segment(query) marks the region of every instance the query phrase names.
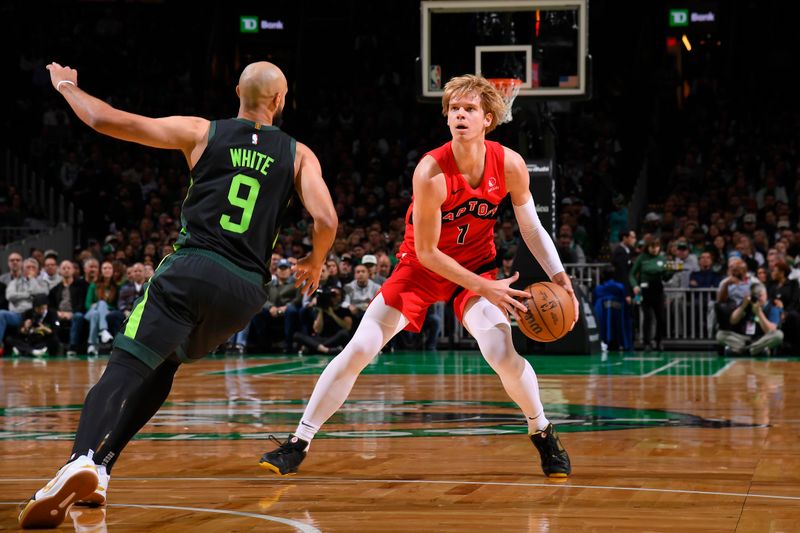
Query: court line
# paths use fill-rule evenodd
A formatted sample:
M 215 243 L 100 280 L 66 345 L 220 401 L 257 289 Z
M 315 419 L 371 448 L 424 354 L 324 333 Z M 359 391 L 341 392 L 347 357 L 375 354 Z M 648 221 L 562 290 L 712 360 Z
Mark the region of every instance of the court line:
M 718 377 L 726 371 L 736 363 L 739 361 L 737 360 L 731 360 L 725 365 L 711 376 L 715 378 Z
M 662 371 L 672 367 L 686 360 L 685 358 L 675 358 L 671 362 L 661 366 L 647 373 L 641 376 L 645 378 L 650 377 Z
M 335 484 L 339 483 L 415 484 L 477 485 L 496 486 L 553 488 L 566 489 L 570 488 L 600 490 L 704 495 L 727 496 L 731 497 L 775 499 L 780 500 L 800 501 L 800 496 L 785 496 L 766 494 L 711 491 L 680 489 L 665 489 L 642 487 L 627 487 L 596 485 L 580 485 L 560 482 L 540 483 L 452 480 L 391 479 L 369 479 L 329 477 L 323 478 L 314 477 L 300 478 L 293 476 L 290 480 L 286 480 L 263 477 L 127 477 L 115 478 L 117 482 L 121 480 L 136 481 L 240 481 L 245 482 L 258 481 L 295 483 L 304 482 Z M 0 483 L 9 482 L 42 482 L 48 480 L 43 478 L 0 478 Z M 9 502 L 0 502 L 1 505 Z
M 211 513 L 253 518 L 261 520 L 276 522 L 290 526 L 303 533 L 322 533 L 320 530 L 308 524 L 294 520 L 268 515 L 222 509 L 215 509 L 175 506 L 163 505 L 134 504 L 108 504 L 109 507 L 122 507 L 146 509 L 163 509 Z M 19 505 L 19 502 L 0 502 L 0 505 Z

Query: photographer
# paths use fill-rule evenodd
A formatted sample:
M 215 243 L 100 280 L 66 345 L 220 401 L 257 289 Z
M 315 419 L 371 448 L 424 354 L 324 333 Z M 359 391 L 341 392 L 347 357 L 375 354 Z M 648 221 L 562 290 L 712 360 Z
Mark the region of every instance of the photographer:
M 732 313 L 730 319 L 730 330 L 720 330 L 716 337 L 718 342 L 725 346 L 726 351 L 739 355 L 749 351 L 750 355 L 769 355 L 771 350 L 780 346 L 783 340 L 783 333 L 780 329 L 781 319 L 781 309 L 768 301 L 767 291 L 764 285 L 760 283 L 752 283 L 750 295 L 745 297 L 742 302 Z
M 740 306 L 746 297 L 750 294 L 752 285 L 754 281 L 748 273 L 746 264 L 738 252 L 733 252 L 728 260 L 728 275 L 720 284 L 717 294 L 715 309 L 716 315 L 720 330 L 727 330 L 731 329 L 730 318 L 733 311 L 736 307 Z
M 309 349 L 311 353 L 318 353 L 334 355 L 338 354 L 349 339 L 353 323 L 352 316 L 348 308 L 341 306 L 342 292 L 340 288 L 335 286 L 329 286 L 317 291 L 313 304 L 316 310 L 316 315 L 313 325 L 314 334 L 310 336 L 299 332 L 295 333 L 294 339 Z

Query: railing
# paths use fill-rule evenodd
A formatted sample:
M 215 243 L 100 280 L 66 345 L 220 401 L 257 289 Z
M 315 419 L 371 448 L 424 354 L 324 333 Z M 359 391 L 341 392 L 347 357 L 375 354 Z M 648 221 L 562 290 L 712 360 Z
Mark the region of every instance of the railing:
M 715 337 L 716 316 L 714 310 L 714 304 L 717 292 L 717 288 L 677 288 L 665 287 L 666 315 L 666 333 L 663 342 L 668 347 L 680 346 L 699 347 L 711 347 L 716 344 Z M 638 341 L 643 342 L 643 324 L 644 314 L 640 306 L 638 309 L 639 327 L 636 328 Z M 656 320 L 652 320 L 653 328 Z
M 31 220 L 27 226 L 7 226 L 0 228 L 0 251 L 7 255 L 11 249 L 17 251 L 25 248 L 31 239 L 40 234 L 44 240 L 52 241 L 55 236 L 63 240 L 58 241 L 59 247 L 72 251 L 73 242 L 81 242 L 81 231 L 83 224 L 83 212 L 56 190 L 54 186 L 39 176 L 17 157 L 11 154 L 10 150 L 5 151 L 5 178 L 9 185 L 13 185 L 22 197 L 24 204 L 34 209 L 43 218 L 39 220 Z M 69 227 L 71 232 L 64 232 L 63 227 Z
M 582 285 L 587 294 L 591 294 L 591 290 L 600 283 L 601 272 L 605 267 L 610 265 L 610 263 L 565 263 L 564 267 L 567 273 L 573 280 L 573 282 Z
M 666 315 L 666 334 L 663 340 L 666 347 L 672 348 L 682 346 L 689 348 L 710 348 L 716 345 L 715 332 L 716 318 L 714 312 L 714 304 L 717 288 L 677 288 L 665 287 Z M 450 309 L 446 309 L 444 322 L 439 342 L 441 346 L 449 345 L 465 348 L 473 348 L 477 346 L 475 341 L 458 321 Z M 601 271 L 609 263 L 588 263 L 586 264 L 564 264 L 566 270 L 575 283 L 583 286 L 587 295 L 591 296 L 593 288 L 599 283 Z M 640 306 L 636 306 L 635 316 L 638 320 L 635 326 L 637 343 L 641 344 L 643 339 L 643 313 Z M 651 325 L 655 329 L 655 319 Z
M 39 224 L 32 224 L 21 238 L 29 237 L 36 232 L 50 229 L 65 223 L 73 227 L 73 238 L 76 242 L 80 242 L 83 217 L 82 211 L 55 189 L 53 185 L 30 169 L 15 156 L 11 154 L 10 150 L 6 149 L 5 153 L 4 176 L 9 184 L 14 186 L 22 197 L 24 204 L 30 207 L 45 219 Z M 0 244 L 13 244 L 11 240 L 2 239 Z M 0 234 L 1 238 L 5 234 Z

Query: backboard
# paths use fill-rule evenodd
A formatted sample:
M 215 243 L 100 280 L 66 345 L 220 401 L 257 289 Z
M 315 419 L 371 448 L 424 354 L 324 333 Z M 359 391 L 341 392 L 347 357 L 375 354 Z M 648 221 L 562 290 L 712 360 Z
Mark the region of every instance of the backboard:
M 487 78 L 517 78 L 523 80 L 519 96 L 552 99 L 585 97 L 588 89 L 587 71 L 588 39 L 588 0 L 426 0 L 421 2 L 421 98 L 426 99 L 440 99 L 446 82 L 453 77 L 471 73 L 480 74 Z

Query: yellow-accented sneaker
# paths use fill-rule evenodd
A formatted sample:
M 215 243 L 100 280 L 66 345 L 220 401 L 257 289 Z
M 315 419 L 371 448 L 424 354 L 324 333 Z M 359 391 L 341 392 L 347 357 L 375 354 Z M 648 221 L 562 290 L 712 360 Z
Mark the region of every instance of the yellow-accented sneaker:
M 99 479 L 95 464 L 89 457 L 83 455 L 63 466 L 52 480 L 35 494 L 27 503 L 21 512 L 18 519 L 20 527 L 24 529 L 37 528 L 55 528 L 63 522 L 69 509 L 75 501 L 86 498 L 95 491 Z
M 569 457 L 560 440 L 554 427 L 551 422 L 545 429 L 529 435 L 531 441 L 537 449 L 541 458 L 541 466 L 544 473 L 547 477 L 554 478 L 567 478 L 571 473 L 571 466 Z
M 77 506 L 97 507 L 106 505 L 108 487 L 110 479 L 110 475 L 106 471 L 106 467 L 103 465 L 97 465 L 97 471 L 99 480 L 97 487 L 94 492 L 85 498 L 75 502 L 76 507 Z

